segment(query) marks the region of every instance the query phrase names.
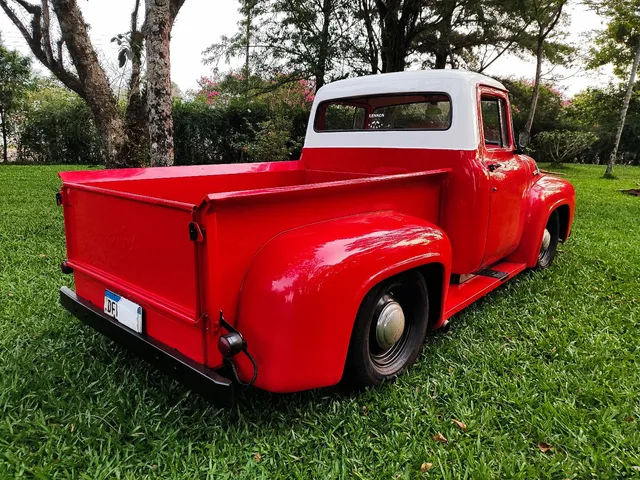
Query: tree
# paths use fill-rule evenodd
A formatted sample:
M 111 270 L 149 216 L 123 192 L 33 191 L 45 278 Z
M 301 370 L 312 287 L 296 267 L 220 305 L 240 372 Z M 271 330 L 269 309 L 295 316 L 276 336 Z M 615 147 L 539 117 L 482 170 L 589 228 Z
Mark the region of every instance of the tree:
M 568 0 L 525 0 L 526 10 L 526 15 L 530 17 L 533 26 L 535 30 L 533 36 L 536 60 L 536 70 L 529 114 L 524 130 L 530 134 L 536 112 L 539 96 L 543 62 L 545 58 L 556 62 L 571 52 L 570 47 L 560 41 L 563 34 L 558 35 L 556 29 L 562 17 L 563 9 Z M 556 41 L 552 41 L 555 32 Z
M 3 160 L 8 162 L 8 135 L 10 131 L 10 119 L 24 97 L 32 83 L 32 73 L 29 59 L 21 55 L 16 51 L 10 51 L 0 44 L 0 119 L 2 131 L 3 149 Z
M 170 72 L 170 33 L 176 17 L 185 0 L 145 0 L 146 6 L 146 30 L 147 76 L 147 101 L 149 113 L 149 125 L 151 156 L 155 165 L 164 166 L 172 165 L 174 158 L 172 108 L 172 90 Z
M 415 51 L 423 59 L 422 63 L 423 67 L 442 69 L 449 65 L 453 68 L 464 67 L 481 73 L 509 50 L 513 52 L 522 48 L 519 42 L 524 32 L 531 22 L 521 15 L 519 10 L 512 0 L 438 0 L 432 5 L 431 24 L 421 30 L 415 41 Z
M 142 83 L 142 66 L 144 46 L 144 35 L 139 26 L 141 0 L 135 0 L 131 15 L 129 32 L 116 35 L 111 41 L 117 43 L 120 48 L 118 57 L 120 69 L 124 68 L 130 63 L 130 73 L 127 97 L 127 107 L 125 113 L 125 125 L 128 136 L 127 149 L 122 156 L 132 165 L 143 165 L 147 163 L 150 148 L 149 127 L 149 116 L 147 110 L 147 92 Z
M 568 102 L 561 93 L 550 84 L 543 81 L 540 85 L 535 117 L 531 127 L 530 135 L 534 136 L 541 132 L 566 127 L 562 124 L 562 115 L 564 107 Z M 516 131 L 522 132 L 528 120 L 534 88 L 534 81 L 527 79 L 498 78 L 509 91 L 513 122 Z
M 640 62 L 640 0 L 591 0 L 587 3 L 599 13 L 605 16 L 608 20 L 607 28 L 596 36 L 595 47 L 591 49 L 592 56 L 589 66 L 595 68 L 607 64 L 613 63 L 617 74 L 622 77 L 626 74 L 627 78 L 626 93 L 621 107 L 613 149 L 609 158 L 604 176 L 613 177 L 613 168 L 616 161 L 621 140 Z M 629 72 L 625 72 L 631 63 L 631 68 Z
M 50 0 L 41 0 L 40 5 L 24 0 L 0 0 L 0 7 L 21 32 L 34 55 L 57 79 L 87 102 L 105 147 L 107 167 L 135 166 L 141 163 L 138 145 L 140 132 L 132 132 L 132 126 L 137 125 L 143 103 L 130 100 L 124 120 L 119 112 L 117 100 L 110 87 L 109 80 L 100 62 L 90 39 L 88 29 L 76 0 Z M 171 89 L 168 52 L 171 26 L 184 0 L 146 0 L 146 27 L 144 33 L 147 43 L 147 101 L 150 139 L 154 154 L 151 158 L 151 165 L 166 165 L 173 161 L 173 142 L 170 113 Z M 141 38 L 136 27 L 140 1 L 136 0 L 132 20 L 132 30 L 129 34 L 133 53 L 132 62 L 140 66 Z M 54 47 L 52 39 L 51 6 L 55 15 L 61 34 Z M 139 91 L 134 95 L 140 95 L 139 72 L 132 72 Z M 28 25 L 21 18 L 25 12 L 31 20 Z
M 616 144 L 618 127 L 620 118 L 620 106 L 624 104 L 626 85 L 609 85 L 602 88 L 590 88 L 576 95 L 565 109 L 561 123 L 567 128 L 594 133 L 598 138 L 597 142 L 583 155 L 586 161 L 599 164 L 602 160 L 607 163 Z M 626 114 L 625 133 L 618 144 L 616 162 L 623 161 L 630 164 L 640 164 L 640 83 L 637 82 Z
M 590 148 L 597 138 L 593 133 L 565 130 L 552 130 L 541 132 L 535 139 L 535 145 L 537 150 L 554 164 L 560 164 L 569 160 L 575 159 L 578 155 Z
M 312 2 L 305 0 L 241 0 L 240 12 L 242 16 L 237 33 L 230 37 L 224 37 L 205 51 L 205 63 L 216 64 L 222 57 L 229 61 L 234 58 L 244 58 L 244 69 L 242 73 L 246 83 L 246 92 L 252 89 L 251 75 L 267 78 L 274 78 L 278 74 L 280 80 L 278 85 L 303 79 L 313 79 L 318 90 L 325 82 L 344 76 L 337 66 L 340 58 L 347 55 L 350 25 L 355 21 L 347 14 L 348 0 L 320 0 Z
M 422 14 L 425 6 L 423 0 L 375 0 L 374 3 L 379 31 L 381 68 L 382 73 L 403 71 L 406 66 L 406 62 L 415 38 L 425 27 L 425 22 L 420 22 L 423 18 Z

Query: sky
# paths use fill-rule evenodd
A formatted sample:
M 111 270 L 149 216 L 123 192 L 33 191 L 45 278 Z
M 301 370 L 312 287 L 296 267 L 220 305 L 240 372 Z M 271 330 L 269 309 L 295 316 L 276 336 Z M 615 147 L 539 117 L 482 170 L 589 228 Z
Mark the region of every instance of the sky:
M 239 19 L 237 0 L 187 0 L 179 13 L 172 34 L 171 50 L 172 80 L 184 91 L 196 88 L 199 77 L 211 74 L 211 67 L 202 63 L 202 52 L 223 35 L 232 35 L 236 30 Z M 116 69 L 118 47 L 109 40 L 116 35 L 128 31 L 130 15 L 134 0 L 89 0 L 79 2 L 86 21 L 90 26 L 90 34 L 95 47 L 100 53 L 104 63 L 111 69 Z M 552 73 L 562 79 L 557 83 L 568 97 L 592 85 L 596 86 L 606 85 L 613 77 L 609 68 L 594 72 L 584 72 L 577 68 L 556 67 Z M 570 8 L 571 20 L 569 40 L 577 44 L 585 44 L 584 34 L 603 27 L 603 19 L 583 7 L 574 5 Z M 512 56 L 503 56 L 484 72 L 489 75 L 533 78 L 535 71 L 534 60 L 525 61 Z M 30 53 L 25 41 L 4 13 L 0 11 L 0 31 L 5 44 L 26 54 Z

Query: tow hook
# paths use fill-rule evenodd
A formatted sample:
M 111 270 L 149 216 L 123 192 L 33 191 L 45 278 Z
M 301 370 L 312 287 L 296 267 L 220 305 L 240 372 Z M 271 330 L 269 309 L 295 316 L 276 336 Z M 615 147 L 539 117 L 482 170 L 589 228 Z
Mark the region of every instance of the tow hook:
M 258 375 L 258 367 L 255 360 L 248 351 L 247 343 L 239 331 L 224 319 L 222 311 L 220 311 L 220 325 L 230 333 L 220 336 L 218 340 L 218 348 L 225 361 L 230 367 L 237 382 L 241 385 L 247 387 L 253 385 Z M 252 378 L 249 382 L 242 382 L 237 374 L 237 370 L 232 358 L 241 352 L 245 354 L 252 364 L 254 372 Z

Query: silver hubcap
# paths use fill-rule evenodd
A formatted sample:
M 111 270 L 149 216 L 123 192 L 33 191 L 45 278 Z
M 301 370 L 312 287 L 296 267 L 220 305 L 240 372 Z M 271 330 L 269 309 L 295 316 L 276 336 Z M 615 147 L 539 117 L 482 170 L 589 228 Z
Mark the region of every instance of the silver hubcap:
M 551 235 L 548 229 L 545 229 L 543 236 L 541 248 L 541 251 L 544 251 L 548 249 L 550 245 L 551 241 Z
M 401 337 L 403 333 L 405 325 L 405 318 L 404 313 L 400 305 L 397 302 L 393 301 L 384 306 L 377 320 L 376 329 L 376 339 L 379 346 L 384 349 L 387 349 L 394 345 Z

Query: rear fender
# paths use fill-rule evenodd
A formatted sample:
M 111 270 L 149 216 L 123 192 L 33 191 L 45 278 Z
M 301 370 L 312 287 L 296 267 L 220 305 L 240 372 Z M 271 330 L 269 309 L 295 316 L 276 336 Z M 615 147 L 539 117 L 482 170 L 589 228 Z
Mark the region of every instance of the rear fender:
M 535 267 L 541 247 L 543 233 L 551 213 L 561 207 L 568 209 L 568 215 L 560 220 L 567 223 L 561 226 L 561 241 L 566 241 L 570 234 L 575 208 L 575 191 L 572 185 L 566 180 L 550 176 L 543 176 L 530 188 L 527 203 L 527 218 L 522 238 L 518 249 L 507 258 L 508 261 L 526 263 L 529 268 Z
M 246 274 L 240 294 L 236 326 L 248 342 L 249 351 L 256 358 L 259 368 L 256 386 L 274 392 L 288 392 L 334 385 L 341 379 L 356 314 L 363 298 L 372 287 L 381 281 L 403 271 L 434 263 L 441 264 L 445 280 L 450 275 L 451 249 L 449 240 L 440 228 L 421 219 L 389 211 L 350 216 L 313 224 L 287 231 L 271 239 L 255 256 Z M 239 355 L 238 362 L 241 377 L 250 378 L 253 368 Z M 443 286 L 440 305 L 444 305 L 446 281 Z

